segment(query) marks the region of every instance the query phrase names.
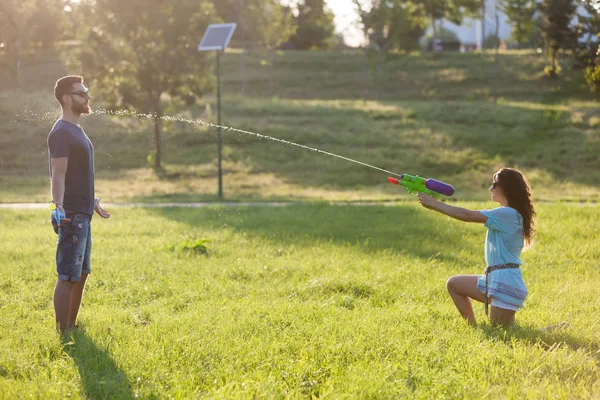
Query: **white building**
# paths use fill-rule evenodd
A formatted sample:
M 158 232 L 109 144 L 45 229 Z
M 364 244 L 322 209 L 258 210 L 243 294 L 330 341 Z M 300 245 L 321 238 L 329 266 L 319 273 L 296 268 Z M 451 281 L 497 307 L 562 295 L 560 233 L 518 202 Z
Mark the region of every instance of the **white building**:
M 498 35 L 501 40 L 507 40 L 511 34 L 511 27 L 505 14 L 498 10 L 496 6 L 500 1 L 498 0 L 485 0 L 485 19 L 483 22 L 479 19 L 465 18 L 460 26 L 448 21 L 442 20 L 441 25 L 455 32 L 462 44 L 475 46 L 480 50 L 486 37 L 496 34 L 496 12 L 498 16 Z M 581 5 L 577 11 L 577 14 L 587 15 L 585 8 Z M 573 23 L 577 23 L 577 17 L 575 17 Z M 582 41 L 588 39 L 582 37 Z

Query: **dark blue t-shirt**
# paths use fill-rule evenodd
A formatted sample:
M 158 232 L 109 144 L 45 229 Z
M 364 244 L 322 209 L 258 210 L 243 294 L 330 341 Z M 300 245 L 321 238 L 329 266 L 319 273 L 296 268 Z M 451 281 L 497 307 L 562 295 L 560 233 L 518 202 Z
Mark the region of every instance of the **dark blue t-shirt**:
M 80 126 L 63 120 L 58 120 L 54 125 L 48 137 L 49 158 L 68 157 L 68 162 L 65 183 L 65 190 L 63 202 L 63 207 L 66 212 L 93 215 L 94 207 L 94 151 L 92 143 Z M 50 175 L 53 173 L 50 166 Z

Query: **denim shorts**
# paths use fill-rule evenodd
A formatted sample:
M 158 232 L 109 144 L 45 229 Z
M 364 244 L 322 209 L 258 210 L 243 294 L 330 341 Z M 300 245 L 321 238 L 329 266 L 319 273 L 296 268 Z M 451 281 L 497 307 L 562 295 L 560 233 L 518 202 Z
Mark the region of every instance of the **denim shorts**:
M 56 257 L 56 263 L 58 279 L 68 281 L 72 281 L 76 282 L 80 280 L 82 274 L 89 274 L 91 271 L 90 258 L 92 244 L 91 223 L 92 216 L 85 214 L 71 214 L 67 213 L 66 217 L 72 220 L 70 223 L 62 223 L 58 231 L 58 237 Z

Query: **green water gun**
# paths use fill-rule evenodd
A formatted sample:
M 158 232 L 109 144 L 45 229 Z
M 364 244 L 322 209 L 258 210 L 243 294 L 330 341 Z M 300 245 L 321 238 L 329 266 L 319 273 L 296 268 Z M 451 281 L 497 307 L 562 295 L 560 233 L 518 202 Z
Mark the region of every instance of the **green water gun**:
M 426 179 L 417 175 L 415 176 L 407 174 L 400 174 L 399 178 L 388 177 L 388 182 L 405 187 L 410 194 L 417 195 L 420 193 L 425 193 L 438 199 L 440 198 L 440 194 L 444 194 L 446 196 L 451 196 L 454 192 L 453 186 L 443 182 L 433 179 Z

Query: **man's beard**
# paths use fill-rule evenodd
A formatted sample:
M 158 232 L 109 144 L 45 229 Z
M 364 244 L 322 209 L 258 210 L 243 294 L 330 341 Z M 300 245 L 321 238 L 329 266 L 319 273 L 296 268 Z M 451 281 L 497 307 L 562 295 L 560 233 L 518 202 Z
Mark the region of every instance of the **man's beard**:
M 78 104 L 72 104 L 72 110 L 74 113 L 79 115 L 84 114 L 89 114 L 91 113 L 91 109 L 89 105 L 89 103 L 81 104 L 76 103 Z

